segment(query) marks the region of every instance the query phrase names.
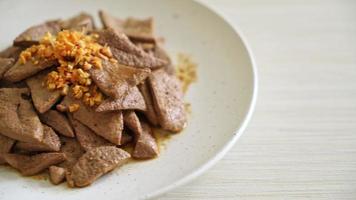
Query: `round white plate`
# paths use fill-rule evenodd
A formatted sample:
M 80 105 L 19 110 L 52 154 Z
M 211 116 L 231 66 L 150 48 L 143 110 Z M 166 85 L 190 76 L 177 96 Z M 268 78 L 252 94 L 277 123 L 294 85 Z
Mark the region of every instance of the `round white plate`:
M 140 0 L 60 0 L 23 0 L 11 1 L 0 1 L 0 47 L 4 48 L 10 44 L 16 35 L 28 27 L 49 19 L 65 18 L 83 11 L 94 14 L 98 23 L 97 10 L 103 9 L 118 17 L 126 17 L 130 16 L 141 17 L 154 16 L 157 35 L 165 37 L 167 49 L 174 58 L 181 52 L 191 55 L 194 60 L 199 65 L 198 74 L 198 81 L 189 90 L 186 97 L 186 101 L 191 103 L 192 112 L 189 118 L 189 126 L 181 133 L 176 135 L 167 141 L 158 159 L 142 162 L 131 163 L 118 169 L 96 181 L 92 186 L 81 189 L 68 189 L 66 185 L 54 186 L 47 181 L 21 177 L 18 173 L 8 168 L 0 167 L 0 199 L 4 200 L 17 199 L 44 199 L 48 200 L 79 199 L 91 200 L 144 199 L 159 195 L 194 178 L 206 170 L 226 153 L 239 137 L 246 126 L 252 112 L 255 103 L 257 87 L 257 79 L 252 56 L 240 34 L 221 17 L 206 7 L 197 2 L 186 0 L 175 1 L 157 0 L 148 1 Z

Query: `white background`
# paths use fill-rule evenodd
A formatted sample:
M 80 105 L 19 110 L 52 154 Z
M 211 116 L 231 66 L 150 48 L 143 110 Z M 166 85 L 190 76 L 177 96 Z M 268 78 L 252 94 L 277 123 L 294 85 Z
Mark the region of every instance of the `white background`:
M 198 179 L 159 198 L 169 200 L 178 199 L 274 199 L 356 199 L 356 1 L 318 0 L 303 1 L 299 0 L 203 0 L 215 8 L 243 31 L 254 52 L 259 72 L 259 92 L 256 111 L 245 133 L 223 160 Z

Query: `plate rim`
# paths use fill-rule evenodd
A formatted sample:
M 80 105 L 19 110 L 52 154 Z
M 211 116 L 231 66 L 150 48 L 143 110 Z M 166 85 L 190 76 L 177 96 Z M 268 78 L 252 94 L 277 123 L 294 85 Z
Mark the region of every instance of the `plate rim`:
M 248 108 L 247 114 L 245 116 L 242 120 L 241 126 L 234 131 L 234 135 L 231 140 L 227 143 L 208 161 L 195 170 L 176 181 L 171 184 L 164 187 L 158 190 L 143 196 L 139 197 L 139 199 L 150 199 L 158 197 L 170 191 L 186 184 L 198 177 L 208 170 L 224 157 L 228 151 L 232 148 L 237 141 L 244 132 L 247 126 L 250 121 L 255 110 L 257 100 L 258 88 L 258 77 L 257 66 L 254 55 L 248 42 L 245 36 L 239 27 L 234 26 L 230 18 L 225 14 L 221 12 L 216 8 L 208 4 L 202 0 L 191 0 L 192 3 L 207 9 L 213 13 L 218 17 L 227 23 L 230 27 L 240 39 L 243 45 L 246 49 L 248 56 L 251 62 L 253 79 L 252 98 Z

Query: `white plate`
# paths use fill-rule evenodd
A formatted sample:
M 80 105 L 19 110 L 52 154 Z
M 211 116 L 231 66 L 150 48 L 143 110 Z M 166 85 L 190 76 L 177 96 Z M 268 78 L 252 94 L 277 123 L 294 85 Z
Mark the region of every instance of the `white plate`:
M 257 80 L 253 59 L 249 50 L 239 33 L 222 18 L 209 9 L 196 2 L 186 0 L 178 1 L 152 0 L 154 1 L 110 0 L 95 1 L 91 0 L 64 0 L 12 1 L 0 1 L 0 28 L 1 32 L 0 43 L 1 48 L 8 46 L 16 35 L 28 27 L 48 19 L 68 17 L 84 10 L 93 14 L 99 23 L 96 13 L 98 9 L 103 9 L 119 17 L 135 16 L 140 17 L 154 16 L 156 23 L 156 30 L 157 34 L 166 38 L 166 46 L 173 57 L 180 52 L 188 53 L 199 65 L 198 82 L 191 87 L 185 99 L 192 104 L 192 113 L 190 117 L 188 127 L 181 133 L 175 136 L 168 141 L 159 158 L 149 161 L 129 164 L 103 177 L 91 186 L 83 189 L 68 189 L 65 185 L 53 186 L 47 181 L 41 181 L 30 178 L 24 178 L 14 171 L 0 166 L 0 199 L 4 200 L 15 199 L 44 199 L 48 200 L 57 199 L 115 200 L 120 199 L 143 199 L 159 195 L 194 178 L 207 169 L 224 155 L 237 140 L 246 126 L 252 112 L 256 98 Z

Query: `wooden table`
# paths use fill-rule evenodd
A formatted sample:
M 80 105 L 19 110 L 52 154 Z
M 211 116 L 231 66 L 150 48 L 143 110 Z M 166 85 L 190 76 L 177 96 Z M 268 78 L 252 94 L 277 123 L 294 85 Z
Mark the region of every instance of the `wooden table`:
M 259 73 L 259 94 L 255 113 L 245 133 L 228 154 L 209 171 L 194 181 L 159 198 L 164 200 L 197 199 L 277 199 L 356 199 L 356 1 L 318 0 L 303 1 L 297 0 L 204 0 L 204 2 L 212 6 L 229 18 L 232 23 L 243 31 L 255 55 Z

